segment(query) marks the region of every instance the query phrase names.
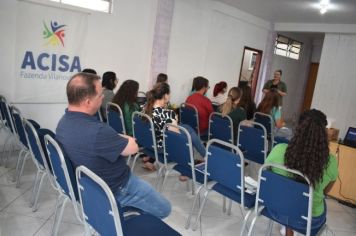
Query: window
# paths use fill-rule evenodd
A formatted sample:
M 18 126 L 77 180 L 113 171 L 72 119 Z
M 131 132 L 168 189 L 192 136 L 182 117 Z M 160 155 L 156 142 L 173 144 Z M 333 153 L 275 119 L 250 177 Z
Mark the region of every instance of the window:
M 56 2 L 60 4 L 64 4 L 88 9 L 98 11 L 109 13 L 112 13 L 112 4 L 113 0 L 49 0 L 52 2 Z
M 298 60 L 299 58 L 302 46 L 302 43 L 298 41 L 285 36 L 279 35 L 278 35 L 275 42 L 275 48 L 274 53 L 277 55 L 283 56 Z

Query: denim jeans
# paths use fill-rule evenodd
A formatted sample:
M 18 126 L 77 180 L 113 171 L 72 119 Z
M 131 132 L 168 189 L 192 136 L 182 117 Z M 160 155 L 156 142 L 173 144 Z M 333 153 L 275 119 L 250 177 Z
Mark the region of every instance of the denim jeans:
M 194 129 L 189 126 L 189 125 L 184 124 L 180 125 L 185 128 L 189 133 L 191 137 L 192 143 L 193 146 L 202 157 L 205 157 L 206 151 L 206 150 L 200 139 L 197 134 L 194 130 Z
M 119 201 L 122 207 L 126 207 L 129 206 L 137 208 L 144 212 L 152 215 L 162 219 L 166 217 L 170 214 L 171 210 L 171 205 L 169 201 L 152 187 L 150 184 L 134 175 L 133 173 L 130 173 L 130 176 L 126 186 L 119 188 L 115 195 L 116 200 Z

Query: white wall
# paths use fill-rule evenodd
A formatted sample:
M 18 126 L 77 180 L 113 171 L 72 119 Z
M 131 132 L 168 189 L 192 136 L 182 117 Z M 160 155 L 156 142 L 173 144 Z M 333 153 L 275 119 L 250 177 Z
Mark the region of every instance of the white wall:
M 312 107 L 325 112 L 328 118 L 335 119 L 334 127 L 340 129 L 339 137 L 343 138 L 349 126 L 356 127 L 356 92 L 356 69 L 354 65 L 356 58 L 356 34 L 351 34 L 347 35 L 341 34 L 326 34 L 325 37 L 317 79 L 312 103 Z
M 182 0 L 176 1 L 173 19 L 167 70 L 172 90 L 172 94 L 171 99 L 173 103 L 180 103 L 184 101 L 191 88 L 193 78 L 200 75 L 206 77 L 210 82 L 211 88 L 218 82 L 223 80 L 227 82 L 229 87 L 237 85 L 239 76 L 244 45 L 265 51 L 268 30 L 271 28 L 269 23 L 251 15 L 247 14 L 229 6 L 206 0 Z M 210 88 L 209 95 L 213 92 Z
M 140 84 L 140 89 L 147 90 L 148 88 L 147 82 L 149 78 L 151 59 L 151 53 L 156 12 L 157 0 L 150 0 L 146 1 L 136 0 L 116 0 L 114 6 L 114 11 L 112 15 L 96 12 L 89 13 L 88 22 L 88 28 L 86 40 L 83 42 L 85 50 L 81 58 L 81 64 L 82 68 L 89 67 L 96 69 L 100 75 L 107 70 L 112 70 L 116 72 L 119 79 L 119 84 L 126 79 L 136 79 Z M 23 35 L 16 35 L 16 15 L 19 14 L 17 7 L 19 1 L 7 0 L 0 1 L 0 29 L 2 33 L 0 48 L 0 93 L 6 96 L 11 103 L 13 99 L 15 87 L 14 88 L 15 62 L 15 47 L 16 37 L 26 37 Z M 51 129 L 55 129 L 57 123 L 64 111 L 66 104 L 27 104 L 25 105 L 17 104 L 26 117 L 35 119 L 43 126 Z M 40 10 L 37 17 L 42 21 Z M 31 4 L 34 10 L 37 4 Z M 58 12 L 63 10 L 57 8 Z
M 303 43 L 302 49 L 299 60 L 297 60 L 277 55 L 273 55 L 273 63 L 272 67 L 273 71 L 280 69 L 283 71 L 282 80 L 286 83 L 287 87 L 287 95 L 283 99 L 283 115 L 284 119 L 291 119 L 299 115 L 300 108 L 304 98 L 305 87 L 308 77 L 310 61 L 312 50 L 312 39 L 306 35 L 286 33 L 281 34 L 290 37 Z
M 315 63 L 319 63 L 320 62 L 321 54 L 323 46 L 324 36 L 316 38 L 313 39 L 312 47 L 313 49 L 312 53 L 311 62 Z

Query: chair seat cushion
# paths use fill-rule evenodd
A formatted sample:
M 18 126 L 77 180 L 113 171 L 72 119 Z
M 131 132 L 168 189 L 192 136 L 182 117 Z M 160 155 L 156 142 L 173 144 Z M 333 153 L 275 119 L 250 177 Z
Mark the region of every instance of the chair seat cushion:
M 212 189 L 226 197 L 232 200 L 241 204 L 241 195 L 240 190 L 234 191 L 218 183 L 216 183 L 212 188 Z M 245 207 L 250 208 L 254 207 L 256 195 L 254 193 L 253 195 L 251 194 L 245 193 L 244 197 Z
M 291 219 L 287 219 L 287 220 L 282 217 L 276 217 L 270 213 L 267 208 L 264 208 L 260 214 L 278 223 L 294 230 L 295 231 L 304 235 L 306 234 L 306 222 L 308 221 L 305 221 L 305 227 L 304 229 L 300 229 L 302 228 L 295 226 L 297 225 L 296 220 Z M 314 225 L 313 227 L 313 221 L 312 223 L 311 234 L 309 235 L 313 236 L 317 235 L 320 230 L 322 229 L 326 222 L 326 217 L 324 221 L 316 226 Z
M 151 215 L 147 215 L 143 214 L 135 217 L 130 218 L 126 220 L 125 221 L 124 231 L 124 235 L 131 236 L 150 235 L 161 236 L 176 236 L 181 235 L 176 231 L 161 220 Z

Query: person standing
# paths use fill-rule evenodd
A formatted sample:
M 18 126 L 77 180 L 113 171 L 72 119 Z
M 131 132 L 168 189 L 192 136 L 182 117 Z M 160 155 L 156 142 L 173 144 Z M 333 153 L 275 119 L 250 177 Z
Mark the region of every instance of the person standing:
M 268 80 L 264 86 L 263 89 L 263 93 L 265 94 L 273 90 L 277 91 L 279 95 L 279 106 L 282 106 L 283 102 L 283 98 L 286 94 L 287 96 L 287 88 L 286 84 L 282 81 L 281 82 L 282 70 L 279 69 L 274 72 L 274 77 L 272 80 Z

